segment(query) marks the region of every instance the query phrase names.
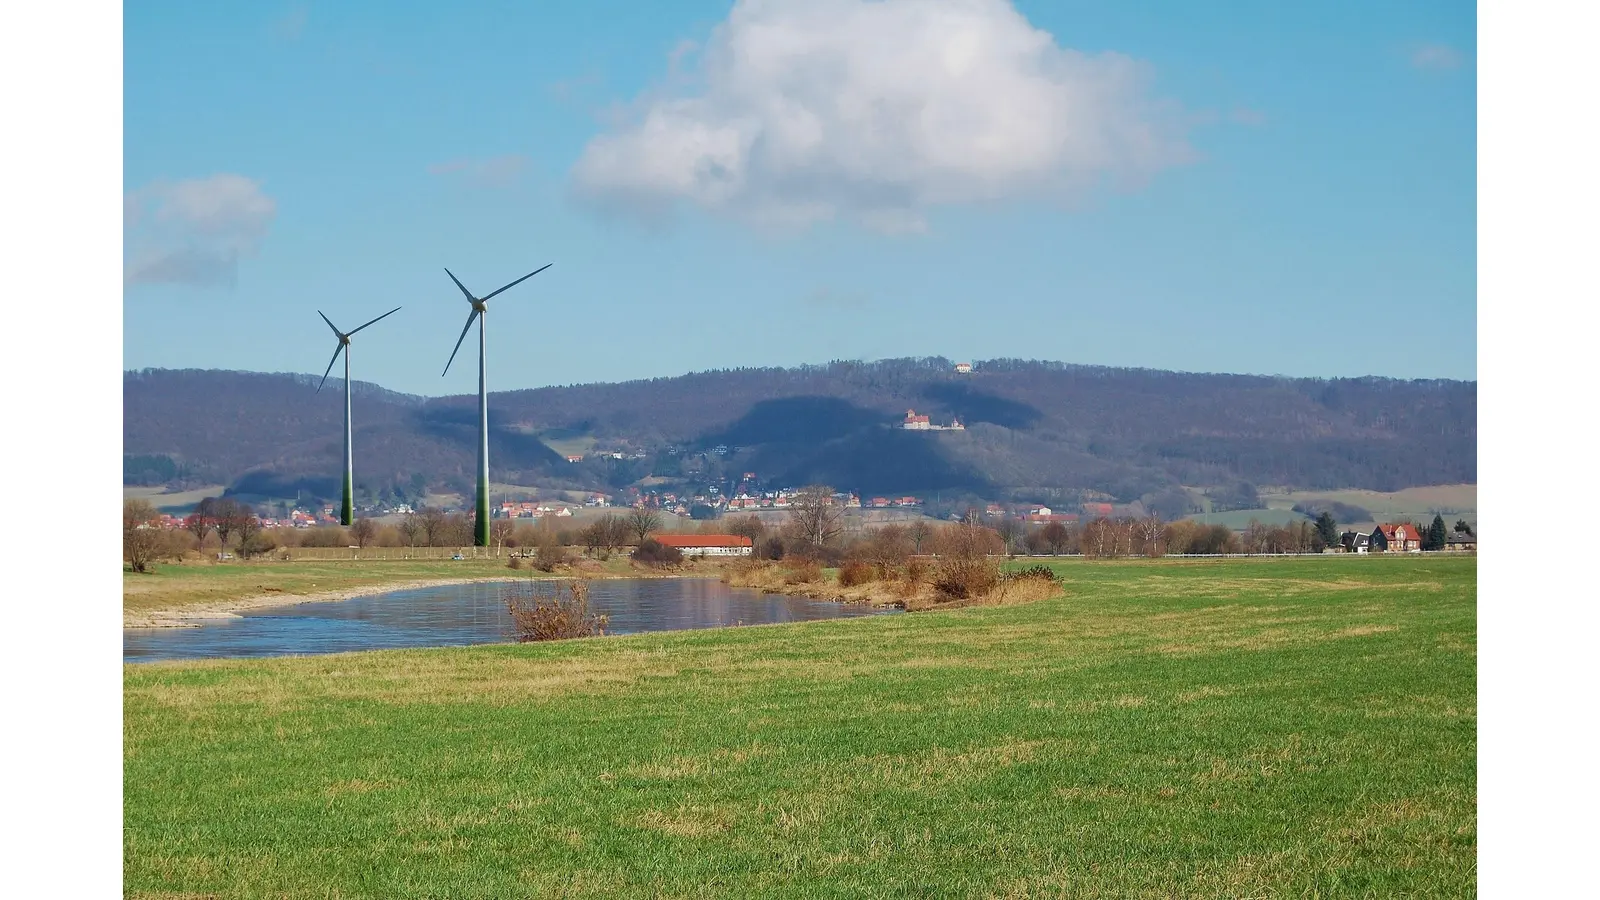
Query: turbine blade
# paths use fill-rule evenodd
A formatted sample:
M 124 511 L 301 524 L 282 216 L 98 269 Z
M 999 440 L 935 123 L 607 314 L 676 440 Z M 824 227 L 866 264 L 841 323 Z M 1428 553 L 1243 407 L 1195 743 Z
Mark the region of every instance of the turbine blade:
M 470 302 L 475 302 L 475 299 L 472 295 L 453 274 L 446 268 L 447 274 Z
M 398 307 L 364 324 L 353 330 L 348 334 L 352 335 L 399 310 L 402 307 Z
M 464 339 L 473 322 L 477 319 L 479 312 L 475 307 L 470 315 L 454 349 L 441 377 L 448 373 L 448 370 Z
M 333 324 L 327 317 L 318 310 L 318 313 L 328 325 L 333 332 L 342 340 L 344 336 Z
M 325 383 L 328 376 L 334 364 L 337 360 L 340 354 L 344 349 L 345 345 L 341 341 L 331 359 L 328 367 L 324 374 L 322 380 L 319 384 L 317 391 L 318 394 Z
M 544 266 L 516 280 L 493 292 L 482 299 L 485 301 L 535 275 L 550 267 L 553 263 Z

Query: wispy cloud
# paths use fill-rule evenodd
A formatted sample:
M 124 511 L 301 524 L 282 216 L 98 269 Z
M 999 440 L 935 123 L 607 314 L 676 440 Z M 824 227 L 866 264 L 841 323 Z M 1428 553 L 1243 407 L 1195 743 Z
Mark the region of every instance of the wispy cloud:
M 529 165 L 529 157 L 519 154 L 508 154 L 484 159 L 461 159 L 430 165 L 427 170 L 433 175 L 463 178 L 475 185 L 487 187 L 507 187 L 518 181 Z
M 1236 107 L 1229 114 L 1229 120 L 1236 124 L 1252 126 L 1260 126 L 1266 124 L 1267 118 L 1265 113 L 1255 109 L 1244 107 Z
M 289 8 L 286 13 L 272 22 L 270 29 L 272 36 L 280 40 L 289 41 L 297 40 L 303 33 L 308 21 L 308 8 L 303 4 L 295 4 Z
M 702 46 L 681 43 L 667 58 L 666 84 L 637 97 L 628 116 L 589 142 L 571 175 L 576 192 L 602 208 L 659 215 L 681 202 L 757 223 L 793 227 L 843 216 L 884 231 L 919 232 L 933 207 L 1027 198 L 1071 199 L 1102 183 L 1136 186 L 1162 170 L 1194 159 L 1179 109 L 1148 96 L 1148 67 L 1118 53 L 1089 54 L 1062 47 L 1003 0 L 740 0 Z
M 1460 52 L 1448 45 L 1437 43 L 1428 43 L 1418 47 L 1412 52 L 1411 61 L 1414 67 L 1425 70 L 1453 70 L 1459 68 L 1463 61 Z
M 242 175 L 224 173 L 195 179 L 155 181 L 124 196 L 125 243 L 127 250 L 124 278 L 126 285 L 149 284 L 231 285 L 236 282 L 238 260 L 257 253 L 276 215 L 276 203 L 262 191 L 258 182 Z

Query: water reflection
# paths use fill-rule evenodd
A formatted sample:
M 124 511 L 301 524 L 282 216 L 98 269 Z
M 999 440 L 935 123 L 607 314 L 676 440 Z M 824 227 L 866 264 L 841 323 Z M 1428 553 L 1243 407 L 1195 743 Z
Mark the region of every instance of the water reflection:
M 316 654 L 388 648 L 454 646 L 507 641 L 511 622 L 501 599 L 507 583 L 478 583 L 406 590 L 348 600 L 255 610 L 236 618 L 208 621 L 199 628 L 133 629 L 124 631 L 124 661 Z M 799 621 L 880 614 L 879 610 L 731 588 L 713 579 L 621 579 L 590 582 L 590 608 L 610 616 L 607 632 L 613 634 Z

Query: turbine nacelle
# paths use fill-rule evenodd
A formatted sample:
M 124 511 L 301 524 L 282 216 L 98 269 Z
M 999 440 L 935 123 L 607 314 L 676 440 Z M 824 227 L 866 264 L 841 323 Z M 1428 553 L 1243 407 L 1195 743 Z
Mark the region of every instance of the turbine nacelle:
M 552 264 L 546 265 L 512 282 L 481 298 L 475 296 L 446 268 L 446 272 L 473 308 L 441 376 L 446 375 L 468 331 L 480 315 L 485 315 L 487 311 L 487 300 L 549 268 Z
M 370 321 L 347 333 L 339 330 L 325 315 L 318 311 L 319 315 L 337 337 L 339 342 L 321 381 L 318 386 L 317 393 L 322 389 L 333 366 L 337 361 L 341 352 L 346 352 L 351 342 L 350 338 L 357 332 L 398 311 L 401 307 L 396 308 Z

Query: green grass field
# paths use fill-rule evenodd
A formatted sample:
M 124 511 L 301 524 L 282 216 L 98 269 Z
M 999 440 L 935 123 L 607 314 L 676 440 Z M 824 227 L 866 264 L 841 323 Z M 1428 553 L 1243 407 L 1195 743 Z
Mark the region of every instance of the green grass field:
M 1027 605 L 543 644 L 124 667 L 125 893 L 137 897 L 1462 897 L 1476 893 L 1475 559 L 1353 558 L 1059 562 L 1066 596 Z

